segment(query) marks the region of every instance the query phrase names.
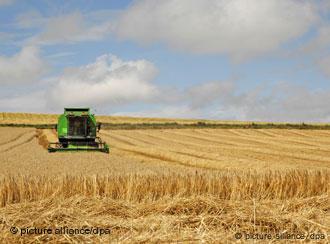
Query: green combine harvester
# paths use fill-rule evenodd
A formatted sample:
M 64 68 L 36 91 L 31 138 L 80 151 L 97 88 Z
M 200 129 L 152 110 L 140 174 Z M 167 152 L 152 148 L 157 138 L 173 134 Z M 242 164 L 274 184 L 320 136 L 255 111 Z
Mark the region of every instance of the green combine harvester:
M 96 134 L 100 129 L 101 124 L 96 123 L 96 120 L 94 114 L 91 114 L 89 108 L 64 108 L 64 114 L 60 115 L 58 119 L 58 123 L 56 127 L 59 142 L 49 143 L 48 148 L 48 152 L 65 151 L 99 151 L 109 153 L 109 147 L 106 143 L 101 140 L 101 138 L 96 136 Z

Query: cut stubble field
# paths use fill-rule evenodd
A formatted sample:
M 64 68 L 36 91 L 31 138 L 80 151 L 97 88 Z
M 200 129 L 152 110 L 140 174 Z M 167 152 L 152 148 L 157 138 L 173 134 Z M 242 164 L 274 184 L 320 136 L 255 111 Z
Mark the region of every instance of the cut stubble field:
M 191 242 L 235 242 L 235 233 L 316 233 L 324 235 L 323 243 L 328 242 L 330 219 L 329 183 L 330 179 L 330 130 L 246 129 L 175 129 L 153 130 L 101 130 L 100 135 L 110 146 L 110 154 L 77 152 L 63 153 L 49 153 L 44 149 L 49 141 L 56 141 L 56 132 L 50 129 L 18 128 L 2 127 L 0 142 L 0 197 L 1 205 L 0 212 L 1 240 L 18 241 L 19 236 L 11 234 L 9 230 L 11 226 L 24 227 L 31 226 L 44 227 L 69 226 L 73 227 L 92 226 L 108 227 L 112 230 L 111 235 L 104 236 L 86 235 L 31 235 L 23 236 L 23 241 L 27 242 L 51 240 L 55 241 L 86 241 L 155 242 L 159 241 L 170 242 L 176 241 Z

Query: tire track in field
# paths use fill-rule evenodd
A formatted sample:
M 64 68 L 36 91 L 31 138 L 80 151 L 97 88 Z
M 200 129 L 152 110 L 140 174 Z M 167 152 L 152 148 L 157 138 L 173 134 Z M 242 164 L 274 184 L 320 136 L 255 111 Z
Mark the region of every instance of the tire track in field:
M 140 131 L 134 131 L 126 132 L 125 130 L 124 134 L 121 133 L 117 131 L 115 131 L 110 134 L 106 134 L 106 136 L 110 137 L 110 138 L 114 136 L 118 138 L 119 135 L 121 137 L 120 140 L 121 141 L 126 144 L 129 144 L 133 146 L 145 147 L 146 145 L 149 149 L 150 146 L 157 147 L 162 146 L 162 143 L 159 143 L 159 140 L 162 138 L 154 137 L 153 138 L 157 140 L 148 140 L 148 138 L 143 138 L 146 137 L 152 137 Z M 129 133 L 132 135 L 127 135 L 127 133 Z
M 235 146 L 235 144 L 230 143 L 222 141 L 209 139 L 210 138 L 201 137 L 190 135 L 180 133 L 172 131 L 166 131 L 167 134 L 173 135 L 173 134 L 180 137 L 190 138 L 196 140 L 200 141 L 201 142 L 220 144 L 230 146 Z
M 227 158 L 229 161 L 233 159 L 245 159 L 251 161 L 255 161 L 257 160 L 261 162 L 270 161 L 277 162 L 281 161 L 290 162 L 297 162 L 295 161 L 304 162 L 310 162 L 308 163 L 317 162 L 323 164 L 327 164 L 330 162 L 323 156 L 325 155 L 329 155 L 329 150 L 323 155 L 314 155 L 312 154 L 313 150 L 309 153 L 300 154 L 295 152 L 289 148 L 283 149 L 274 150 L 274 148 L 269 148 L 260 150 L 260 148 L 242 146 L 230 147 L 220 147 L 215 145 L 211 147 L 205 145 L 201 145 L 199 149 L 203 148 L 202 152 L 209 151 L 210 155 L 214 155 L 214 158 L 206 158 L 208 159 L 215 160 L 219 162 L 219 160 L 223 161 Z M 213 152 L 220 150 L 216 154 Z
M 115 140 L 119 139 L 117 140 L 121 143 L 120 144 L 128 146 L 129 147 L 121 147 L 120 145 L 116 145 L 116 149 L 120 151 L 125 152 L 129 154 L 136 155 L 144 158 L 151 159 L 160 160 L 160 161 L 179 165 L 181 166 L 199 168 L 203 168 L 205 169 L 207 167 L 197 166 L 192 165 L 179 161 L 181 160 L 175 160 L 175 159 L 154 153 L 146 152 L 141 149 L 141 145 L 137 145 L 130 142 L 131 141 L 124 140 L 118 137 L 118 134 L 114 135 L 112 132 L 110 136 L 106 131 L 106 134 L 105 132 L 99 134 L 102 134 L 108 138 L 112 138 Z M 158 140 L 160 138 L 154 137 Z M 113 147 L 113 144 L 109 145 Z M 126 154 L 122 154 L 123 157 Z M 123 136 L 124 135 L 119 135 L 119 136 Z M 148 148 L 143 148 L 146 149 Z
M 326 130 L 320 130 L 322 131 L 321 135 L 322 134 L 326 136 L 329 136 L 330 138 L 330 132 Z
M 296 155 L 301 154 L 305 156 L 301 157 L 301 156 L 297 157 L 305 160 L 307 155 L 310 155 L 309 160 L 321 157 L 327 156 L 330 152 L 330 148 L 323 148 L 312 146 L 312 147 L 308 144 L 309 148 L 306 148 L 306 145 L 302 146 L 300 143 L 296 148 L 292 147 L 292 142 L 283 144 L 282 140 L 276 141 L 269 140 L 265 143 L 265 139 L 258 139 L 263 141 L 262 147 L 259 145 L 254 146 L 252 143 L 242 143 L 242 140 L 239 140 L 229 135 L 230 139 L 235 141 L 235 144 L 227 143 L 223 143 L 223 136 L 218 134 L 210 133 L 202 134 L 209 139 L 212 139 L 213 136 L 220 138 L 221 136 L 221 141 L 210 140 L 214 145 L 208 145 L 209 140 L 200 140 L 200 137 L 197 138 L 200 143 L 200 145 L 195 144 L 191 143 L 191 139 L 189 143 L 180 133 L 172 134 L 168 135 L 169 131 L 165 133 L 154 136 L 154 139 L 159 140 L 166 140 L 165 143 L 156 143 L 160 146 L 164 146 L 166 149 L 166 141 L 171 144 L 175 143 L 180 145 L 184 144 L 185 147 L 190 149 L 193 151 L 199 150 L 206 151 L 210 153 L 214 152 L 216 150 L 222 151 L 223 150 L 227 151 L 232 149 L 236 152 L 243 150 L 247 150 L 251 151 L 251 154 L 260 154 L 260 149 L 262 149 L 266 152 L 282 155 L 285 157 L 290 157 L 294 156 L 296 160 L 297 159 Z M 143 135 L 151 137 L 147 132 L 139 132 Z M 194 134 L 203 132 L 200 130 L 197 131 L 193 130 Z M 174 139 L 174 135 L 178 139 Z M 228 136 L 226 136 L 226 140 L 228 140 Z M 194 141 L 196 138 L 193 137 Z
M 110 138 L 112 141 L 112 139 L 119 142 L 124 144 L 127 145 L 132 146 L 136 146 L 136 144 L 131 143 L 131 142 L 124 139 L 118 137 L 118 135 L 111 134 L 111 135 L 104 132 L 100 133 L 100 135 L 102 135 L 106 137 L 106 138 Z
M 221 157 L 219 153 L 214 153 L 214 150 L 209 152 L 202 151 L 211 156 L 209 157 L 194 153 L 200 151 L 200 148 L 205 146 L 209 149 L 210 147 L 206 144 L 201 145 L 191 144 L 194 146 L 184 144 L 183 146 L 175 147 L 172 143 L 180 143 L 168 138 L 164 139 L 156 136 L 152 136 L 157 140 L 161 140 L 166 142 L 165 143 L 157 145 L 159 151 L 153 153 L 149 151 L 145 152 L 145 150 L 149 150 L 150 147 L 146 148 L 141 145 L 138 147 L 127 149 L 127 148 L 123 150 L 135 151 L 141 156 L 157 159 L 164 161 L 174 161 L 182 165 L 188 165 L 194 167 L 208 168 L 212 168 L 217 169 L 221 168 L 222 164 L 220 164 L 228 159 L 228 155 L 226 155 L 226 158 Z M 236 160 L 238 155 L 233 155 L 229 157 Z M 134 131 L 134 136 L 140 136 L 135 134 L 136 131 Z M 140 135 L 144 136 L 145 132 Z M 165 136 L 169 136 L 166 133 Z M 185 149 L 187 151 L 181 151 Z M 190 148 L 187 150 L 188 146 Z M 118 149 L 123 149 L 122 147 Z M 221 158 L 221 161 L 218 160 Z M 204 165 L 208 165 L 207 167 Z M 158 154 L 161 153 L 161 155 Z M 147 136 L 151 135 L 146 135 Z
M 196 168 L 211 169 L 216 170 L 220 170 L 224 168 L 232 167 L 232 165 L 238 165 L 245 166 L 252 162 L 257 163 L 264 163 L 264 160 L 256 157 L 251 157 L 250 153 L 247 157 L 243 157 L 233 154 L 229 154 L 223 155 L 220 159 L 220 157 L 209 159 L 199 157 L 199 158 L 187 153 L 183 153 L 173 152 L 171 156 L 165 154 L 171 153 L 171 151 L 164 152 L 156 151 L 152 152 L 147 152 L 143 149 L 137 148 L 132 149 L 128 148 L 119 148 L 119 150 L 125 152 L 123 155 L 124 157 L 127 152 L 129 153 L 149 160 L 155 159 L 163 162 L 172 163 L 185 166 Z M 182 154 L 180 158 L 180 153 Z
M 202 133 L 198 131 L 194 131 L 195 136 L 190 135 L 185 132 L 179 131 L 181 132 L 173 132 L 171 133 L 176 133 L 177 135 L 181 135 L 183 136 L 210 142 L 220 144 L 224 144 L 233 146 L 237 146 L 237 142 L 238 142 L 243 145 L 249 145 L 254 144 L 257 146 L 264 146 L 268 144 L 267 142 L 256 140 L 248 138 L 249 139 L 243 139 L 235 138 L 235 140 L 231 140 L 235 142 L 234 143 L 226 142 L 225 143 L 222 137 L 220 140 L 213 139 L 209 139 L 210 137 L 210 135 L 199 135 Z M 232 138 L 231 136 L 227 136 L 227 137 L 231 137 Z M 245 136 L 240 136 L 243 137 L 247 137 Z M 214 135 L 212 134 L 211 134 L 212 136 Z
M 182 140 L 182 138 L 174 139 L 173 134 L 172 136 L 171 134 L 171 139 L 168 135 L 164 134 L 154 135 L 145 134 L 142 132 L 140 133 L 144 136 L 146 136 L 158 141 L 163 141 L 157 146 L 164 148 L 169 148 L 169 145 L 173 146 L 172 147 L 176 146 L 176 148 L 181 147 L 188 149 L 191 151 L 198 151 L 203 147 L 211 148 L 216 149 L 222 148 L 220 145 L 216 146 L 215 145 L 211 146 L 207 144 L 205 144 L 195 143 L 190 140 Z M 234 146 L 230 144 L 228 145 L 226 144 L 227 146 L 231 147 Z M 181 136 L 175 135 L 174 134 L 175 137 L 179 137 Z
M 128 138 L 134 141 L 137 141 L 141 146 L 141 143 L 151 146 L 153 146 L 156 144 L 149 142 L 151 141 L 147 141 L 140 138 L 137 138 L 133 136 L 127 135 L 126 133 L 122 134 L 118 133 L 117 135 L 119 135 L 123 137 Z
M 283 140 L 278 138 L 279 139 L 275 139 L 269 140 L 264 138 L 264 136 L 240 136 L 240 139 L 236 136 L 226 135 L 222 133 L 224 131 L 218 131 L 221 133 L 210 133 L 199 131 L 197 133 L 202 135 L 206 137 L 215 138 L 223 140 L 226 140 L 234 142 L 234 146 L 244 146 L 249 145 L 247 146 L 255 145 L 259 147 L 261 145 L 266 147 L 271 146 L 277 146 L 283 144 Z M 305 143 L 300 143 L 298 144 L 301 148 L 303 144 L 304 148 L 306 145 Z M 313 145 L 306 144 L 310 146 L 316 147 Z
M 135 135 L 137 136 L 142 135 L 140 136 L 150 138 L 154 145 L 161 146 L 175 143 L 187 147 L 185 146 L 193 145 L 198 147 L 201 144 L 193 144 L 190 142 L 186 140 L 178 140 L 180 139 L 175 140 L 173 139 L 173 135 L 169 136 L 166 132 L 165 134 L 164 132 L 157 135 L 151 135 L 146 132 L 142 131 L 136 131 L 135 133 L 140 135 Z M 230 143 L 217 141 L 216 143 L 218 144 L 230 146 L 234 146 L 234 145 Z M 164 136 L 159 136 L 162 135 Z
M 302 132 L 300 132 L 292 130 L 288 130 L 287 132 L 297 136 L 300 137 L 309 138 L 312 136 L 307 135 Z
M 275 131 L 279 133 L 276 133 L 276 134 L 269 132 L 271 133 L 267 133 L 266 130 L 268 129 L 245 129 L 243 134 L 243 130 L 240 129 L 239 132 L 240 133 L 245 136 L 258 137 L 265 137 L 265 135 L 269 137 L 279 137 L 283 136 L 283 129 L 277 130 Z M 297 137 L 300 139 L 308 137 L 311 137 L 292 129 L 287 129 L 289 130 L 285 130 L 285 136 L 293 137 Z
M 172 163 L 183 166 L 188 167 L 205 169 L 218 170 L 219 170 L 219 168 L 206 166 L 195 164 L 194 165 L 177 160 L 172 159 L 172 158 L 157 154 L 153 154 L 153 153 L 135 150 L 131 149 L 123 148 L 118 148 L 119 150 L 130 153 L 134 155 L 142 156 L 146 158 L 159 160 L 159 161 Z
M 137 150 L 130 149 L 126 148 L 117 148 L 123 151 L 132 153 L 138 155 L 144 156 L 145 157 L 159 160 L 163 161 L 170 162 L 180 163 L 180 161 L 174 160 L 168 157 L 162 156 L 158 154 L 154 154 L 141 151 Z
M 318 137 L 316 138 L 315 134 L 312 136 L 307 136 L 305 137 L 299 136 L 300 138 L 296 136 L 291 136 L 296 134 L 293 133 L 298 133 L 299 135 L 303 135 L 303 134 L 298 132 L 289 130 L 278 129 L 276 130 L 268 131 L 268 133 L 275 135 L 274 141 L 280 141 L 280 143 L 284 142 L 284 141 L 290 144 L 292 143 L 304 145 L 309 146 L 318 147 L 324 145 L 324 143 L 330 143 L 329 137 L 329 139 L 325 139 Z
M 261 148 L 266 152 L 272 153 L 276 153 L 285 157 L 292 157 L 292 154 L 297 155 L 309 155 L 313 158 L 324 157 L 326 158 L 330 153 L 330 148 L 323 145 L 322 148 L 315 146 L 310 146 L 308 143 L 308 147 L 299 145 L 300 146 L 292 146 L 292 143 L 282 143 L 282 141 L 276 142 L 272 140 L 268 140 L 267 145 L 262 147 L 256 146 L 258 147 L 253 147 L 253 145 L 248 145 L 242 144 L 240 140 L 230 138 L 228 140 L 236 140 L 237 145 L 234 147 L 238 150 L 243 149 L 249 150 L 253 153 L 259 153 Z M 199 133 L 203 133 L 206 136 L 212 137 L 216 137 L 224 139 L 223 137 L 226 137 L 226 141 L 230 136 L 223 136 L 214 133 L 210 134 L 204 133 L 206 132 L 199 131 Z M 305 157 L 300 157 L 301 158 L 307 158 Z M 258 140 L 262 140 L 261 138 Z M 222 149 L 226 150 L 225 148 Z
M 267 157 L 273 161 L 283 161 L 318 162 L 324 164 L 329 163 L 324 156 L 329 155 L 329 150 L 322 150 L 323 155 L 313 155 L 313 149 L 308 149 L 308 153 L 305 152 L 306 148 L 302 148 L 297 152 L 287 146 L 279 146 L 282 144 L 268 145 L 269 147 L 265 149 L 260 147 L 256 148 L 250 145 L 246 146 L 235 145 L 235 148 L 228 146 L 224 147 L 219 145 L 212 145 L 212 147 L 205 145 L 200 145 L 199 149 L 203 148 L 205 153 L 205 149 L 214 155 L 214 158 L 210 159 L 213 160 L 217 159 L 217 155 L 221 155 L 226 157 L 240 159 L 238 158 L 254 160 L 258 159 L 260 161 L 265 161 Z M 214 153 L 217 147 L 220 153 L 214 154 Z M 320 154 L 320 149 L 318 149 L 318 153 Z M 194 130 L 193 133 L 197 133 Z M 194 150 L 198 150 L 197 148 Z M 263 151 L 259 150 L 262 149 Z M 301 152 L 301 154 L 298 153 Z
M 21 133 L 15 137 L 7 141 L 3 142 L 0 143 L 0 146 L 3 146 L 4 145 L 12 142 L 18 140 L 18 139 L 26 134 L 30 133 L 32 131 L 26 131 L 22 133 Z
M 264 145 L 271 145 L 278 146 L 287 144 L 291 146 L 294 145 L 298 146 L 300 148 L 304 147 L 302 148 L 310 147 L 315 148 L 324 147 L 324 142 L 323 143 L 319 140 L 317 141 L 305 138 L 303 140 L 292 139 L 288 138 L 285 136 L 277 134 L 278 135 L 274 138 L 270 140 L 267 139 L 262 136 L 255 135 L 245 136 L 241 136 L 242 139 L 241 139 L 231 136 L 224 135 L 220 133 L 212 133 L 208 134 L 204 132 L 198 132 L 206 135 L 204 136 L 217 137 L 225 137 L 229 139 L 229 140 L 233 140 L 240 144 L 242 144 L 242 140 L 244 140 L 257 141 L 261 143 L 264 143 Z M 325 143 L 330 143 L 330 141 L 325 141 Z
M 196 144 L 186 141 L 183 143 L 177 139 L 170 138 L 163 135 L 163 137 L 158 135 L 157 136 L 153 135 L 147 134 L 143 131 L 142 131 L 137 132 L 143 136 L 151 138 L 154 140 L 158 141 L 157 146 L 160 148 L 165 149 L 169 152 L 176 153 L 176 154 L 185 155 L 194 158 L 209 160 L 216 162 L 220 162 L 216 159 L 219 157 L 219 153 L 214 153 L 216 149 L 220 149 L 224 148 L 220 146 L 215 146 L 214 145 L 213 150 L 207 151 L 208 152 L 202 151 L 202 152 L 208 155 L 210 155 L 213 157 L 210 157 L 202 155 L 195 153 L 200 151 L 201 147 L 205 147 L 210 148 L 210 146 L 209 145 L 201 144 Z M 225 146 L 232 148 L 233 144 L 226 144 L 224 143 Z
M 292 129 L 285 130 L 281 129 L 275 129 L 268 132 L 271 134 L 272 134 L 276 135 L 276 138 L 281 139 L 286 138 L 290 138 L 292 140 L 305 140 L 303 141 L 309 140 L 308 136 L 304 136 L 304 135 L 298 132 L 296 132 Z
M 20 137 L 16 140 L 4 145 L 0 147 L 0 152 L 7 152 L 20 146 L 24 144 L 28 143 L 34 139 L 35 137 L 36 139 L 36 134 L 33 130 L 32 132 L 27 133 Z
M 330 132 L 329 132 L 326 130 L 305 130 L 304 133 L 308 136 L 312 138 L 315 138 L 316 135 L 319 139 L 321 137 L 323 139 L 330 139 Z
M 259 134 L 260 137 L 265 137 L 274 138 L 275 136 L 271 134 L 266 132 L 266 131 L 260 129 L 256 129 L 252 131 L 258 134 Z
M 106 137 L 110 139 L 108 142 L 109 143 L 113 146 L 116 146 L 112 144 L 117 144 L 117 143 L 131 146 L 136 147 L 141 146 L 141 141 L 134 140 L 134 139 L 117 133 L 111 132 L 113 133 L 107 132 L 103 132 L 102 134 Z M 115 140 L 112 140 L 113 139 Z
M 249 136 L 249 131 L 251 130 L 247 129 L 232 129 L 233 132 L 235 130 L 236 133 L 237 131 L 237 135 L 240 136 L 244 137 Z
M 296 138 L 299 137 L 301 139 L 309 136 L 306 136 L 303 132 L 303 130 L 299 130 L 299 133 L 297 129 L 270 129 L 268 133 L 275 134 L 279 137 L 292 137 Z
M 200 151 L 199 150 L 200 145 L 186 144 L 181 143 L 172 139 L 168 138 L 167 139 L 159 137 L 150 135 L 143 131 L 137 131 L 134 133 L 139 134 L 135 136 L 139 136 L 152 138 L 152 140 L 158 142 L 157 146 L 163 149 L 166 149 L 166 151 L 171 152 L 177 154 L 188 156 L 194 158 L 196 158 L 208 160 L 217 161 L 216 159 L 218 155 L 219 154 L 211 154 L 215 156 L 213 157 L 205 157 L 207 156 L 197 154 L 196 152 Z M 179 144 L 180 146 L 178 147 L 174 144 Z M 180 149 L 184 149 L 185 151 L 180 150 Z
M 232 133 L 234 136 L 242 137 L 243 135 L 237 131 L 239 130 L 237 129 L 228 129 L 228 132 Z
M 200 145 L 196 144 L 189 143 L 182 143 L 176 140 L 175 141 L 169 138 L 164 138 L 152 135 L 146 134 L 140 131 L 139 132 L 135 131 L 134 132 L 130 138 L 134 138 L 135 140 L 135 136 L 140 138 L 140 141 L 142 141 L 146 142 L 147 141 L 151 144 L 156 147 L 167 148 L 169 149 L 173 147 L 173 144 L 178 145 L 179 143 L 179 147 L 181 147 L 185 148 L 190 147 L 190 150 L 195 151 L 199 148 Z M 117 137 L 118 135 L 111 134 L 111 136 L 107 134 L 103 133 L 106 137 L 111 138 L 118 140 L 122 144 L 135 147 L 145 147 L 144 145 L 140 144 L 134 144 L 126 140 Z M 156 145 L 155 141 L 159 142 Z M 150 140 L 146 139 L 148 138 L 152 139 Z M 149 146 L 146 148 L 150 148 Z M 142 137 L 144 140 L 141 139 Z M 121 136 L 125 137 L 122 135 L 121 135 Z
M 208 138 L 213 138 L 218 140 L 222 140 L 234 142 L 230 144 L 233 146 L 244 146 L 249 145 L 249 146 L 253 145 L 260 146 L 260 145 L 265 146 L 269 144 L 264 141 L 265 140 L 256 139 L 252 139 L 249 137 L 245 136 L 240 136 L 240 138 L 239 138 L 236 136 L 231 135 L 227 135 L 223 133 L 225 131 L 215 131 L 217 132 L 221 132 L 219 133 L 199 131 L 194 132 L 199 135 L 203 138 L 207 137 Z M 248 139 L 245 138 L 247 137 Z
M 18 147 L 30 142 L 35 138 L 35 135 L 34 135 L 25 141 L 19 144 L 15 145 L 12 146 L 1 152 L 7 152 Z
M 159 136 L 148 134 L 147 134 L 143 131 L 138 132 L 143 136 L 150 138 L 155 141 L 159 141 L 157 142 L 163 141 L 163 143 L 158 143 L 161 145 L 165 144 L 166 146 L 169 143 L 173 143 L 178 144 L 182 146 L 187 146 L 188 144 L 181 141 L 174 140 L 169 138 L 166 138 Z
M 230 129 L 217 129 L 216 132 L 221 132 L 222 136 L 223 134 L 229 136 L 239 137 L 244 136 L 236 131 L 230 131 Z M 275 136 L 270 134 L 266 132 L 261 129 L 250 129 L 248 130 L 253 130 L 253 132 L 257 132 L 259 135 L 259 137 L 263 137 L 274 138 Z M 206 129 L 204 130 L 197 130 L 199 131 L 203 131 L 205 135 L 206 134 L 214 133 L 215 129 Z
M 275 153 L 270 150 L 266 151 L 254 151 L 247 149 L 238 149 L 237 152 L 239 156 L 248 158 L 252 159 L 267 160 L 267 161 L 274 160 L 275 162 L 284 160 L 288 162 L 291 161 L 302 161 L 308 163 L 318 162 L 324 165 L 330 163 L 330 161 L 329 160 L 325 158 L 320 156 L 316 157 L 314 155 L 308 154 L 304 156 L 300 156 L 296 154 L 294 155 L 291 153 Z
M 274 133 L 272 133 L 271 129 L 255 129 L 254 131 L 262 134 L 267 135 L 271 137 L 279 137 L 281 136 L 277 133 L 272 132 Z M 306 132 L 308 131 L 301 131 L 299 132 L 291 130 L 290 131 L 291 133 L 296 135 L 300 137 L 307 137 L 311 138 L 314 136 L 304 134 L 303 132 L 307 133 Z M 285 130 L 288 131 L 289 131 L 289 130 Z
M 202 156 L 191 153 L 189 153 L 178 151 L 171 151 L 171 152 L 187 156 L 196 158 L 208 160 L 216 161 L 218 161 L 213 158 Z
M 119 135 L 117 131 L 105 136 L 110 138 L 113 137 L 115 143 L 117 137 L 122 140 L 127 139 L 126 143 L 121 141 L 115 146 L 119 151 L 119 155 L 127 157 L 131 154 L 141 158 L 149 159 L 157 159 L 162 161 L 195 167 L 210 168 L 216 168 L 231 167 L 231 165 L 260 165 L 260 167 L 268 167 L 275 164 L 292 167 L 296 165 L 304 165 L 308 167 L 312 165 L 317 166 L 329 165 L 330 148 L 314 148 L 303 146 L 292 146 L 293 143 L 283 143 L 283 138 L 278 137 L 276 142 L 268 137 L 261 138 L 258 134 L 259 140 L 263 140 L 267 145 L 262 144 L 262 146 L 249 143 L 237 144 L 227 143 L 223 143 L 224 137 L 220 134 L 213 130 L 208 131 L 200 130 L 193 130 L 177 131 L 173 134 L 173 130 L 164 130 L 142 131 L 138 131 L 130 131 L 129 138 L 125 135 Z M 236 141 L 239 136 L 229 136 L 226 132 L 226 137 L 235 138 Z M 220 138 L 219 140 L 212 140 L 213 135 Z M 208 140 L 205 140 L 196 134 L 203 132 L 202 137 Z M 190 137 L 186 135 L 180 133 L 191 133 Z M 128 153 L 120 153 L 121 149 Z M 243 137 L 249 137 L 244 135 Z M 130 143 L 135 142 L 136 144 Z M 153 146 L 148 145 L 153 144 Z
M 121 156 L 126 156 L 125 154 L 127 153 L 145 158 L 146 159 L 153 159 L 185 166 L 201 168 L 207 168 L 201 164 L 196 163 L 195 165 L 190 162 L 196 162 L 196 160 L 201 159 L 212 161 L 214 164 L 216 161 L 216 156 L 212 158 L 210 157 L 206 157 L 199 155 L 197 155 L 191 152 L 184 152 L 172 149 L 173 142 L 166 140 L 165 143 L 157 143 L 157 148 L 144 145 L 147 140 L 149 144 L 153 144 L 154 140 L 152 143 L 148 140 L 145 137 L 150 135 L 146 135 L 145 133 L 134 131 L 129 138 L 134 139 L 139 136 L 139 141 L 143 141 L 144 144 L 135 145 L 129 145 L 126 140 L 123 144 L 123 146 L 118 145 L 115 147 L 120 151 L 126 152 Z M 164 141 L 157 137 L 153 137 L 158 141 Z M 185 144 L 184 147 L 181 145 L 181 148 L 187 148 Z M 114 135 L 112 132 L 112 136 L 115 137 L 119 134 Z M 196 151 L 196 146 L 195 148 L 191 151 Z M 151 151 L 150 148 L 156 149 Z M 123 147 L 124 143 L 127 147 Z M 183 154 L 186 157 L 182 158 Z M 107 137 L 111 135 L 106 134 Z M 125 136 L 121 134 L 119 135 L 125 137 Z M 141 138 L 142 135 L 143 140 Z M 213 168 L 216 169 L 216 167 Z
M 157 140 L 161 140 L 165 143 L 159 143 L 163 148 L 163 149 L 167 148 L 170 150 L 174 145 L 172 144 L 179 145 L 175 148 L 181 148 L 182 146 L 186 149 L 191 152 L 201 151 L 208 154 L 213 156 L 213 158 L 207 158 L 214 160 L 221 155 L 225 154 L 228 157 L 233 158 L 240 158 L 243 156 L 238 153 L 243 151 L 245 155 L 248 150 L 250 156 L 255 155 L 266 153 L 273 153 L 284 156 L 285 158 L 292 157 L 292 151 L 296 155 L 300 153 L 306 154 L 306 148 L 294 149 L 299 151 L 294 151 L 287 146 L 281 146 L 277 144 L 270 144 L 266 147 L 254 146 L 250 144 L 238 144 L 236 141 L 236 144 L 231 144 L 227 145 L 218 143 L 210 145 L 204 141 L 201 141 L 204 143 L 197 144 L 190 141 L 182 140 L 183 137 L 181 135 L 177 135 L 171 134 L 170 136 L 167 134 L 160 134 L 156 136 L 142 133 L 147 136 L 152 137 Z M 307 149 L 311 156 L 316 150 L 317 154 L 316 157 L 324 156 L 329 154 L 330 150 L 314 149 Z M 261 152 L 260 149 L 263 149 L 264 152 Z M 299 157 L 304 159 L 307 157 Z M 206 135 L 210 136 L 209 134 Z M 196 133 L 196 131 L 193 132 Z M 237 141 L 240 142 L 240 140 Z

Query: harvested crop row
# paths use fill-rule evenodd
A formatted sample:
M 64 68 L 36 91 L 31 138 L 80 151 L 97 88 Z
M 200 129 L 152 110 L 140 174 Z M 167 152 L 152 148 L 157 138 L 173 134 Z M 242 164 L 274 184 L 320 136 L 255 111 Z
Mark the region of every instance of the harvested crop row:
M 30 130 L 28 131 L 23 133 L 18 136 L 17 136 L 10 140 L 5 142 L 2 144 L 0 144 L 0 153 L 10 151 L 10 150 L 18 147 L 33 140 L 36 136 L 36 135 L 34 130 Z
M 276 140 L 271 139 L 261 134 L 256 130 L 227 130 L 223 129 L 203 130 L 197 130 L 188 129 L 184 130 L 142 130 L 128 131 L 122 130 L 102 131 L 101 136 L 105 138 L 112 148 L 121 150 L 121 155 L 140 160 L 142 159 L 151 160 L 159 159 L 163 161 L 174 162 L 183 165 L 217 169 L 232 168 L 248 168 L 253 167 L 257 169 L 265 169 L 269 168 L 282 169 L 295 168 L 299 167 L 310 168 L 311 166 L 321 168 L 330 166 L 330 159 L 328 156 L 330 152 L 330 139 L 323 138 L 322 145 L 313 144 L 306 137 L 301 137 L 298 144 L 294 142 L 296 135 L 291 133 L 286 137 L 279 135 Z M 269 133 L 277 134 L 278 130 L 269 130 Z M 241 131 L 246 131 L 252 135 L 245 134 L 240 136 Z M 318 135 L 315 135 L 311 140 L 317 140 Z
M 4 127 L 0 127 L 0 146 L 16 140 L 20 137 L 29 132 L 34 131 L 34 129 L 30 128 L 16 128 Z
M 29 142 L 15 146 L 8 151 L 0 151 L 0 176 L 7 175 L 15 175 L 19 174 L 26 175 L 38 175 L 42 174 L 51 175 L 62 175 L 67 173 L 80 175 L 93 174 L 99 174 L 103 175 L 110 174 L 143 173 L 145 174 L 171 172 L 181 170 L 183 172 L 192 171 L 181 165 L 168 164 L 168 162 L 164 162 L 159 161 L 155 164 L 155 158 L 153 162 L 138 158 L 133 159 L 122 152 L 111 145 L 111 153 L 107 154 L 96 152 L 92 152 L 88 153 L 84 152 L 50 153 L 46 150 L 48 142 L 54 142 L 58 141 L 56 133 L 52 130 L 44 130 L 28 129 L 1 127 L 5 132 L 7 128 L 12 131 L 14 136 L 8 140 L 14 139 L 17 134 L 28 131 L 32 135 L 36 133 L 37 137 L 33 138 Z M 108 138 L 102 138 L 108 142 Z M 41 141 L 39 139 L 43 137 Z

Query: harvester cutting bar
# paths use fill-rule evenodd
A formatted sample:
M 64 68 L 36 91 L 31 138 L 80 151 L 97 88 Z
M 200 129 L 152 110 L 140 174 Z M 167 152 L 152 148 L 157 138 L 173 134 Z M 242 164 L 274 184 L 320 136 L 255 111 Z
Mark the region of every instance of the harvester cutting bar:
M 97 137 L 95 142 L 89 142 L 75 141 L 77 142 L 71 141 L 66 144 L 67 143 L 62 143 L 58 142 L 54 143 L 49 143 L 48 150 L 49 152 L 66 151 L 98 151 L 102 152 L 109 153 L 109 146 L 98 137 Z

